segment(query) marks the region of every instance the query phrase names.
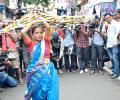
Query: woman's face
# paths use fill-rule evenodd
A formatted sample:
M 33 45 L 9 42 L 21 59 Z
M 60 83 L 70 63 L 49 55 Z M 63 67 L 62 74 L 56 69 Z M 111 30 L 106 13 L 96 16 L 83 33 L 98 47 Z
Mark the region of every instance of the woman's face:
M 37 28 L 36 28 L 33 35 L 33 39 L 36 41 L 41 41 L 43 38 L 43 32 L 41 28 L 39 27 Z

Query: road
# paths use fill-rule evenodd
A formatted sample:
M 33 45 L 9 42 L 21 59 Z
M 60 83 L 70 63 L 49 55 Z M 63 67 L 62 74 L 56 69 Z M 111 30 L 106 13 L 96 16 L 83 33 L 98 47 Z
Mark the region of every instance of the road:
M 105 75 L 101 75 L 97 73 L 93 75 L 89 75 L 88 73 L 80 74 L 78 69 L 78 71 L 74 73 L 66 72 L 65 72 L 61 75 L 59 75 L 60 85 L 60 100 L 119 100 L 120 98 L 120 80 L 116 79 L 110 79 L 110 78 L 105 70 Z M 23 99 L 24 93 L 24 89 L 25 85 L 18 85 L 18 87 L 14 88 L 8 88 L 6 92 L 0 94 L 0 96 L 1 100 L 25 100 Z

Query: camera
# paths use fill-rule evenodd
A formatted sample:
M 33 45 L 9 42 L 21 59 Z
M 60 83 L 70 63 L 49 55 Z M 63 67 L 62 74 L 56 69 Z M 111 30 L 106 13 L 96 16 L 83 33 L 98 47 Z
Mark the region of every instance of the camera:
M 89 29 L 94 29 L 98 27 L 99 25 L 100 24 L 94 22 L 89 25 Z
M 4 61 L 8 58 L 7 53 L 1 53 L 0 56 L 0 61 Z
M 80 30 L 80 26 L 82 25 L 79 24 L 77 25 L 76 25 L 74 29 L 75 31 L 79 31 Z

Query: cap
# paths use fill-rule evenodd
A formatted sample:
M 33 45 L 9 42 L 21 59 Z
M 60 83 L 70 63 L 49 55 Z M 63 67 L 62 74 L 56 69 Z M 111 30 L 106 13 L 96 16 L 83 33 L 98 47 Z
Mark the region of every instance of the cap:
M 95 15 L 95 19 L 99 19 L 99 16 L 97 15 Z

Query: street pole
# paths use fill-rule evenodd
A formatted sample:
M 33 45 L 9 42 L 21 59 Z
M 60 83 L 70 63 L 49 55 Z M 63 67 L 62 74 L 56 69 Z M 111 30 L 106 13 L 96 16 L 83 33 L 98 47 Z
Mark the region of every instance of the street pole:
M 22 0 L 17 0 L 17 8 L 20 9 L 21 9 L 22 4 Z

